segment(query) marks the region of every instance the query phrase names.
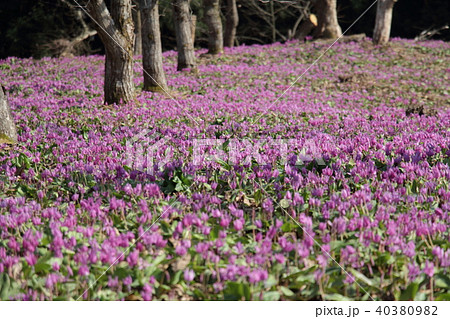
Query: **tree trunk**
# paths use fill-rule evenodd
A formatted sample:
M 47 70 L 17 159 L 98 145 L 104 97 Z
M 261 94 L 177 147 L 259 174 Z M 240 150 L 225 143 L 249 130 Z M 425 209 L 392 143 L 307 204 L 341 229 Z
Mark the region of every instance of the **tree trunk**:
M 341 28 L 338 23 L 337 14 L 337 0 L 317 0 L 316 5 L 316 10 L 318 17 L 318 26 L 315 33 L 315 37 L 319 38 L 334 39 L 338 38 L 342 36 L 342 32 Z
M 227 0 L 226 7 L 226 15 L 225 13 L 226 20 L 225 27 L 224 42 L 224 46 L 227 47 L 233 47 L 235 42 L 236 31 L 239 21 L 239 17 L 236 2 L 236 0 Z
M 126 103 L 134 99 L 133 66 L 134 28 L 131 9 L 131 0 L 111 0 L 111 10 L 109 11 L 104 0 L 91 0 L 87 6 L 89 13 L 96 22 L 95 26 L 100 37 L 105 47 L 106 54 L 105 61 L 105 78 L 104 83 L 105 103 L 109 104 L 118 103 Z
M 134 15 L 133 13 L 135 24 L 135 38 L 134 55 L 138 55 L 139 56 L 143 54 L 142 43 L 142 15 L 140 9 L 140 4 L 138 10 L 133 11 Z
M 191 21 L 189 7 L 189 0 L 173 0 L 172 4 L 173 6 L 175 26 L 177 44 L 178 56 L 178 63 L 177 70 L 180 71 L 187 68 L 196 69 L 196 65 L 195 58 L 194 49 L 192 41 L 191 26 Z
M 213 55 L 223 53 L 223 37 L 222 24 L 220 14 L 219 0 L 203 0 L 204 8 L 204 15 L 205 22 L 208 27 L 208 53 Z
M 143 66 L 145 71 L 144 74 L 144 90 L 155 92 L 166 91 L 168 90 L 165 73 L 163 69 L 161 37 L 159 19 L 158 0 L 140 0 L 140 8 L 142 20 L 142 24 Z
M 374 31 L 373 40 L 374 44 L 385 44 L 389 41 L 391 25 L 393 9 L 394 4 L 395 0 L 379 0 L 377 4 L 377 9 L 375 26 Z
M 270 1 L 270 15 L 271 23 L 272 39 L 272 43 L 275 43 L 276 41 L 276 34 L 277 30 L 276 25 L 276 19 L 274 9 L 274 2 L 272 1 Z
M 197 22 L 197 16 L 195 15 L 191 15 L 191 26 L 192 44 L 195 49 L 196 28 Z
M 0 86 L 0 144 L 6 143 L 13 144 L 17 142 L 17 133 L 16 129 L 11 113 L 9 105 L 7 100 L 6 93 L 4 90 L 3 86 Z

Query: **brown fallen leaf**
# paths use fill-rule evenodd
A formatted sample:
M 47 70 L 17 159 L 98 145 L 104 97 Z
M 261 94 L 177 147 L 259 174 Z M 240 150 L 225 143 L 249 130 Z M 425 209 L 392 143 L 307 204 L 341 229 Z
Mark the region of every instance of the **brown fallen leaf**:
M 184 270 L 187 266 L 191 260 L 191 255 L 189 254 L 185 254 L 184 256 L 174 259 L 174 261 L 171 265 L 172 268 L 175 272 L 180 270 Z

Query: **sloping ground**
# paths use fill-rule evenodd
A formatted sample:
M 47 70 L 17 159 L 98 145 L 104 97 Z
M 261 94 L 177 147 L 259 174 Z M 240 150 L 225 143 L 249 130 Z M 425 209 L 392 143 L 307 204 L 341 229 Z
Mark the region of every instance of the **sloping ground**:
M 147 299 L 359 300 L 378 299 L 450 299 L 449 248 L 450 175 L 449 44 L 442 42 L 416 42 L 396 39 L 387 47 L 374 47 L 368 42 L 337 44 L 290 88 L 292 84 L 328 46 L 323 43 L 295 43 L 233 48 L 217 59 L 201 59 L 198 75 L 175 72 L 175 52 L 165 53 L 169 84 L 176 99 L 140 92 L 135 105 L 101 106 L 103 57 L 26 60 L 11 58 L 0 62 L 0 71 L 19 128 L 20 144 L 0 149 L 0 300 L 11 299 Z M 423 106 L 426 114 L 405 114 L 405 108 Z M 136 86 L 142 85 L 140 63 L 136 63 Z

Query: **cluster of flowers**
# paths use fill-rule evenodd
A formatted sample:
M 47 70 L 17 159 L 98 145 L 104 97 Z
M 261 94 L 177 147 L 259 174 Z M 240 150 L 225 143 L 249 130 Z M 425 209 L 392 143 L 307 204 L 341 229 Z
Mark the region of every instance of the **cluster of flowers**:
M 20 133 L 20 144 L 0 150 L 0 299 L 123 299 L 296 299 L 369 298 L 358 288 L 359 284 L 375 298 L 404 298 L 409 285 L 418 285 L 417 294 L 405 298 L 428 299 L 446 295 L 450 262 L 449 230 L 450 192 L 450 112 L 448 108 L 448 89 L 442 79 L 449 76 L 439 62 L 448 58 L 448 43 L 394 40 L 390 48 L 374 48 L 367 42 L 338 44 L 275 104 L 271 104 L 325 48 L 323 44 L 293 43 L 233 48 L 215 60 L 201 61 L 198 75 L 175 72 L 175 52 L 165 53 L 169 85 L 177 92 L 177 101 L 150 93 L 140 92 L 134 104 L 102 107 L 103 58 L 99 56 L 39 60 L 10 58 L 0 62 L 0 70 Z M 152 153 L 157 169 L 151 172 L 134 169 L 126 155 L 130 140 L 144 131 L 148 136 L 169 138 Z M 207 156 L 193 163 L 193 147 L 199 139 L 221 139 L 219 144 L 211 146 L 207 154 L 227 150 L 227 140 L 233 139 L 238 152 L 232 163 Z M 437 115 L 405 115 L 404 107 L 421 102 L 436 109 Z M 289 148 L 273 147 L 276 139 L 291 141 Z M 357 80 L 341 81 L 349 73 Z M 137 87 L 143 78 L 135 77 Z

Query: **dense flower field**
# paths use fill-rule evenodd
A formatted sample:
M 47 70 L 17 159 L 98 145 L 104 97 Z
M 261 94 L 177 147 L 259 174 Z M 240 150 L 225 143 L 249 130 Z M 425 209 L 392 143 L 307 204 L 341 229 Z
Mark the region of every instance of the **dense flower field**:
M 201 57 L 198 74 L 176 73 L 175 51 L 164 54 L 169 83 L 177 102 L 163 96 L 140 91 L 134 104 L 119 106 L 102 106 L 103 56 L 36 60 L 11 58 L 0 61 L 1 82 L 6 88 L 19 131 L 20 144 L 0 147 L 0 300 L 142 300 L 372 300 L 450 300 L 450 250 L 448 225 L 450 220 L 450 115 L 449 104 L 450 44 L 442 42 L 416 42 L 396 39 L 386 48 L 373 47 L 369 41 L 337 44 L 273 105 L 282 92 L 328 47 L 328 43 L 293 43 L 233 48 L 217 59 Z M 140 149 L 137 135 L 149 145 L 163 139 L 152 153 L 153 167 L 147 159 L 138 168 L 127 154 Z M 406 107 L 422 104 L 431 113 L 405 115 Z M 136 86 L 142 86 L 140 63 L 136 63 Z

